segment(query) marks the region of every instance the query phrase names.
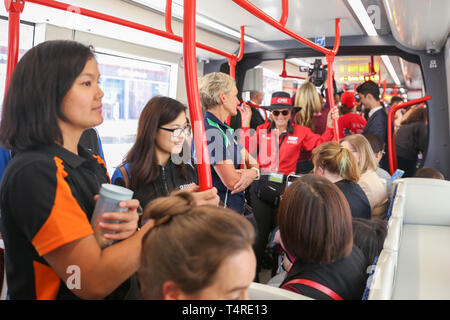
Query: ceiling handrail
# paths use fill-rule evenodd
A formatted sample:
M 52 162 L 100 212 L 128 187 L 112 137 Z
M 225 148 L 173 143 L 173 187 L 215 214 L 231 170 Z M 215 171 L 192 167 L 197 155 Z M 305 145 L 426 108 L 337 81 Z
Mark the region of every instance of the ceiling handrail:
M 237 4 L 250 13 L 284 33 L 288 35 L 292 38 L 320 52 L 325 54 L 328 64 L 327 76 L 328 88 L 327 93 L 330 106 L 330 112 L 333 112 L 336 107 L 334 102 L 333 75 L 333 63 L 340 46 L 340 18 L 335 18 L 335 40 L 333 49 L 328 49 L 317 44 L 299 35 L 286 27 L 281 22 L 277 21 L 268 15 L 256 6 L 247 0 L 232 0 Z M 339 142 L 339 136 L 338 119 L 333 118 L 333 123 L 334 139 Z M 283 17 L 285 17 L 288 5 L 287 1 L 282 2 Z

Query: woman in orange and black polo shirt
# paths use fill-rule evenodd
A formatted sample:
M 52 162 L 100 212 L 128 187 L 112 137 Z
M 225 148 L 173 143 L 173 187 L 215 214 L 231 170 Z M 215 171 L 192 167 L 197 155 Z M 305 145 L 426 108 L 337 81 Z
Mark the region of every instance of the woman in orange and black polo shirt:
M 73 41 L 49 41 L 40 44 L 27 52 L 15 68 L 4 103 L 0 133 L 0 141 L 4 147 L 14 150 L 15 154 L 3 176 L 0 195 L 2 230 L 6 253 L 6 268 L 9 298 L 14 299 L 102 299 L 110 295 L 138 269 L 142 236 L 151 224 L 146 224 L 137 232 L 137 209 L 140 203 L 136 200 L 122 201 L 121 206 L 129 210 L 124 213 L 117 212 L 104 214 L 103 218 L 109 220 L 121 220 L 121 224 L 108 224 L 102 220 L 104 230 L 118 232 L 105 237 L 122 241 L 102 250 L 96 242 L 90 222 L 95 203 L 94 197 L 98 192 L 102 183 L 109 183 L 109 178 L 103 161 L 78 145 L 80 137 L 85 129 L 99 125 L 102 121 L 102 101 L 103 93 L 98 86 L 99 74 L 96 60 L 90 48 Z

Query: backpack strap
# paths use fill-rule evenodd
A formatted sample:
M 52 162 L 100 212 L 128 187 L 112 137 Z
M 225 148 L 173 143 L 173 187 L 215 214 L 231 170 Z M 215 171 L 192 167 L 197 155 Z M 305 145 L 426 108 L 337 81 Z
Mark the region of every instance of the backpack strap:
M 334 300 L 343 300 L 343 298 L 341 297 L 336 293 L 327 287 L 319 283 L 312 280 L 304 279 L 296 279 L 289 281 L 282 286 L 283 289 L 286 289 L 286 287 L 289 287 L 293 289 L 295 288 L 289 285 L 294 284 L 299 284 L 308 286 L 313 288 L 332 298 Z M 298 292 L 300 291 L 296 290 L 294 290 Z
M 128 174 L 124 166 L 120 166 L 119 169 L 121 172 L 123 176 L 123 178 L 125 185 L 126 188 L 129 188 L 130 186 L 128 175 Z

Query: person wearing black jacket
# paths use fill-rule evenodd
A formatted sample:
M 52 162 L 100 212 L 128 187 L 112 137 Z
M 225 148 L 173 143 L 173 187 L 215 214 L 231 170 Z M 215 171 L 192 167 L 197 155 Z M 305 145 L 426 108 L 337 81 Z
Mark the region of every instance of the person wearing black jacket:
M 263 110 L 254 106 L 260 106 L 263 101 L 264 93 L 256 91 L 250 91 L 250 100 L 248 104 L 250 107 L 251 112 L 250 127 L 255 130 L 260 125 L 269 120 L 265 118 L 269 115 Z M 232 116 L 230 122 L 230 127 L 236 130 L 242 128 L 242 118 L 239 109 L 236 116 Z
M 368 112 L 368 120 L 366 126 L 364 127 L 363 134 L 369 133 L 378 135 L 387 146 L 387 114 L 385 109 L 380 100 L 380 91 L 378 86 L 375 82 L 371 81 L 367 81 L 360 85 L 357 89 L 359 95 L 362 103 Z M 387 152 L 383 157 L 380 163 L 380 167 L 386 170 L 389 170 L 388 155 Z
M 191 191 L 197 205 L 206 204 L 218 205 L 219 201 L 216 188 L 198 193 L 197 174 L 187 155 L 181 156 L 182 151 L 189 153 L 189 147 L 182 147 L 188 144 L 186 140 L 191 134 L 191 127 L 186 116 L 186 107 L 176 100 L 166 97 L 154 97 L 147 104 L 140 115 L 136 140 L 121 166 L 116 169 L 111 180 L 114 184 L 127 187 L 134 191 L 135 198 L 139 200 L 143 208 L 151 201 L 162 196 L 167 196 L 174 191 L 179 190 Z

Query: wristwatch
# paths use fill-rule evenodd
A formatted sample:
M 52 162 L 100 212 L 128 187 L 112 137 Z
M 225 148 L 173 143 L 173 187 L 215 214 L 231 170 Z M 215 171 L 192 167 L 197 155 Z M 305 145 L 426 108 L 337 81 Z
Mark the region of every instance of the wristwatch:
M 251 167 L 251 169 L 253 169 L 257 171 L 257 178 L 254 180 L 259 180 L 260 178 L 260 172 L 259 168 L 255 167 Z

